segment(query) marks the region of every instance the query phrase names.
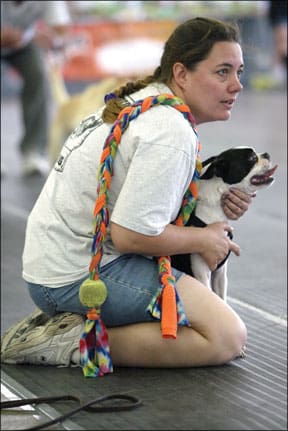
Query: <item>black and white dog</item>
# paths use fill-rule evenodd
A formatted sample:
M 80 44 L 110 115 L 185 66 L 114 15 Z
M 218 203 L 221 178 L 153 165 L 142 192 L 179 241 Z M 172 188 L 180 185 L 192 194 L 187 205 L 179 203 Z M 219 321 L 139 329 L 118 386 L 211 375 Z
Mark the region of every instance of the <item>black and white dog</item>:
M 270 155 L 267 153 L 258 154 L 252 147 L 235 147 L 222 152 L 217 156 L 211 157 L 202 163 L 202 169 L 199 184 L 199 197 L 195 210 L 190 217 L 187 225 L 203 227 L 211 223 L 227 220 L 222 208 L 221 201 L 221 197 L 224 193 L 229 191 L 229 187 L 232 186 L 250 194 L 260 189 L 271 185 L 274 180 L 272 176 L 277 168 L 276 164 L 273 168 L 270 159 Z M 218 266 L 216 270 L 211 272 L 208 266 L 201 256 L 197 254 L 183 254 L 181 255 L 171 256 L 171 265 L 176 268 L 184 272 L 193 276 L 215 292 L 219 296 L 226 301 L 227 291 L 227 261 L 228 255 Z

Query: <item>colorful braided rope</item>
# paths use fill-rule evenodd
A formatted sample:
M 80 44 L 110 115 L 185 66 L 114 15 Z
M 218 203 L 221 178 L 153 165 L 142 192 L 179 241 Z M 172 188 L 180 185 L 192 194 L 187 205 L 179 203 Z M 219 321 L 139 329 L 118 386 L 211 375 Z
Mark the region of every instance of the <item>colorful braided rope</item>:
M 113 368 L 109 350 L 108 334 L 100 316 L 100 307 L 106 298 L 106 288 L 104 284 L 99 278 L 99 266 L 103 253 L 103 244 L 106 238 L 106 230 L 109 223 L 109 215 L 107 205 L 109 188 L 111 184 L 113 161 L 122 136 L 131 121 L 135 119 L 141 114 L 154 106 L 163 105 L 171 106 L 181 112 L 190 123 L 196 133 L 195 121 L 187 105 L 183 104 L 182 100 L 169 94 L 163 94 L 145 98 L 122 110 L 112 127 L 104 145 L 98 172 L 97 198 L 94 209 L 94 222 L 93 239 L 91 251 L 92 257 L 89 268 L 90 276 L 81 286 L 79 294 L 81 302 L 91 308 L 86 320 L 84 330 L 80 342 L 80 355 L 84 376 L 101 376 L 107 373 L 113 372 Z M 177 338 L 177 325 L 189 325 L 175 287 L 175 279 L 171 272 L 170 256 L 158 257 L 159 271 L 159 290 L 149 305 L 147 309 L 155 318 L 161 320 L 161 326 L 162 336 L 166 338 Z M 198 140 L 196 168 L 190 185 L 184 196 L 180 212 L 174 224 L 181 226 L 185 225 L 195 205 L 198 196 L 197 185 L 201 170 L 200 153 L 200 144 Z

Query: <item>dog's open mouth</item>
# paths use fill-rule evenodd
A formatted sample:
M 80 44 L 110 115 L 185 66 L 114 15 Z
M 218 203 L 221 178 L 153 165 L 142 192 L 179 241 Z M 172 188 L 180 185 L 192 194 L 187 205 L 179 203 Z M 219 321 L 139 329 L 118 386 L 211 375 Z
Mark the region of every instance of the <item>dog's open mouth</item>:
M 274 179 L 272 175 L 273 175 L 276 170 L 278 166 L 279 165 L 275 165 L 274 167 L 268 170 L 264 173 L 261 175 L 256 175 L 252 176 L 250 181 L 251 183 L 252 184 L 258 186 L 256 185 L 261 185 L 270 184 Z

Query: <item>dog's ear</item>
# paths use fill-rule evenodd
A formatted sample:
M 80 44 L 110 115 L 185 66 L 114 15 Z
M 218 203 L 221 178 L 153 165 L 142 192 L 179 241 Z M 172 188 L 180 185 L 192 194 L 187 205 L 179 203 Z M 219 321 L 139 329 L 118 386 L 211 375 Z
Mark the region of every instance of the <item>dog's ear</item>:
M 210 179 L 216 176 L 218 177 L 222 177 L 222 178 L 226 175 L 228 170 L 229 170 L 229 166 L 224 159 L 215 157 L 211 157 L 203 162 L 202 164 L 203 168 L 208 165 L 207 169 L 205 170 L 204 171 L 200 178 L 206 180 Z
M 227 160 L 222 158 L 218 158 L 215 164 L 215 176 L 222 178 L 225 182 L 225 178 L 229 175 L 230 164 Z
M 209 179 L 213 177 L 215 175 L 213 162 L 215 161 L 216 157 L 214 156 L 212 157 L 211 157 L 202 162 L 202 170 L 203 174 L 201 174 L 200 178 L 203 179 Z M 205 167 L 208 166 L 207 168 Z

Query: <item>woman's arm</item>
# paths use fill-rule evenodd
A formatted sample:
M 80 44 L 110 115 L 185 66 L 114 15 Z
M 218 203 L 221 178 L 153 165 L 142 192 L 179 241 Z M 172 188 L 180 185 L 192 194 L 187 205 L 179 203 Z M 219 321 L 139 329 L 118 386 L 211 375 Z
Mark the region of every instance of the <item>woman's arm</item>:
M 111 236 L 115 247 L 122 253 L 132 253 L 153 256 L 163 256 L 187 253 L 199 253 L 205 260 L 211 269 L 215 269 L 218 263 L 224 259 L 231 249 L 236 255 L 240 255 L 240 249 L 238 245 L 229 239 L 227 232 L 233 229 L 228 223 L 224 222 L 213 223 L 204 228 L 190 227 L 181 227 L 171 224 L 167 225 L 161 234 L 156 236 L 149 236 L 138 233 L 111 222 Z

